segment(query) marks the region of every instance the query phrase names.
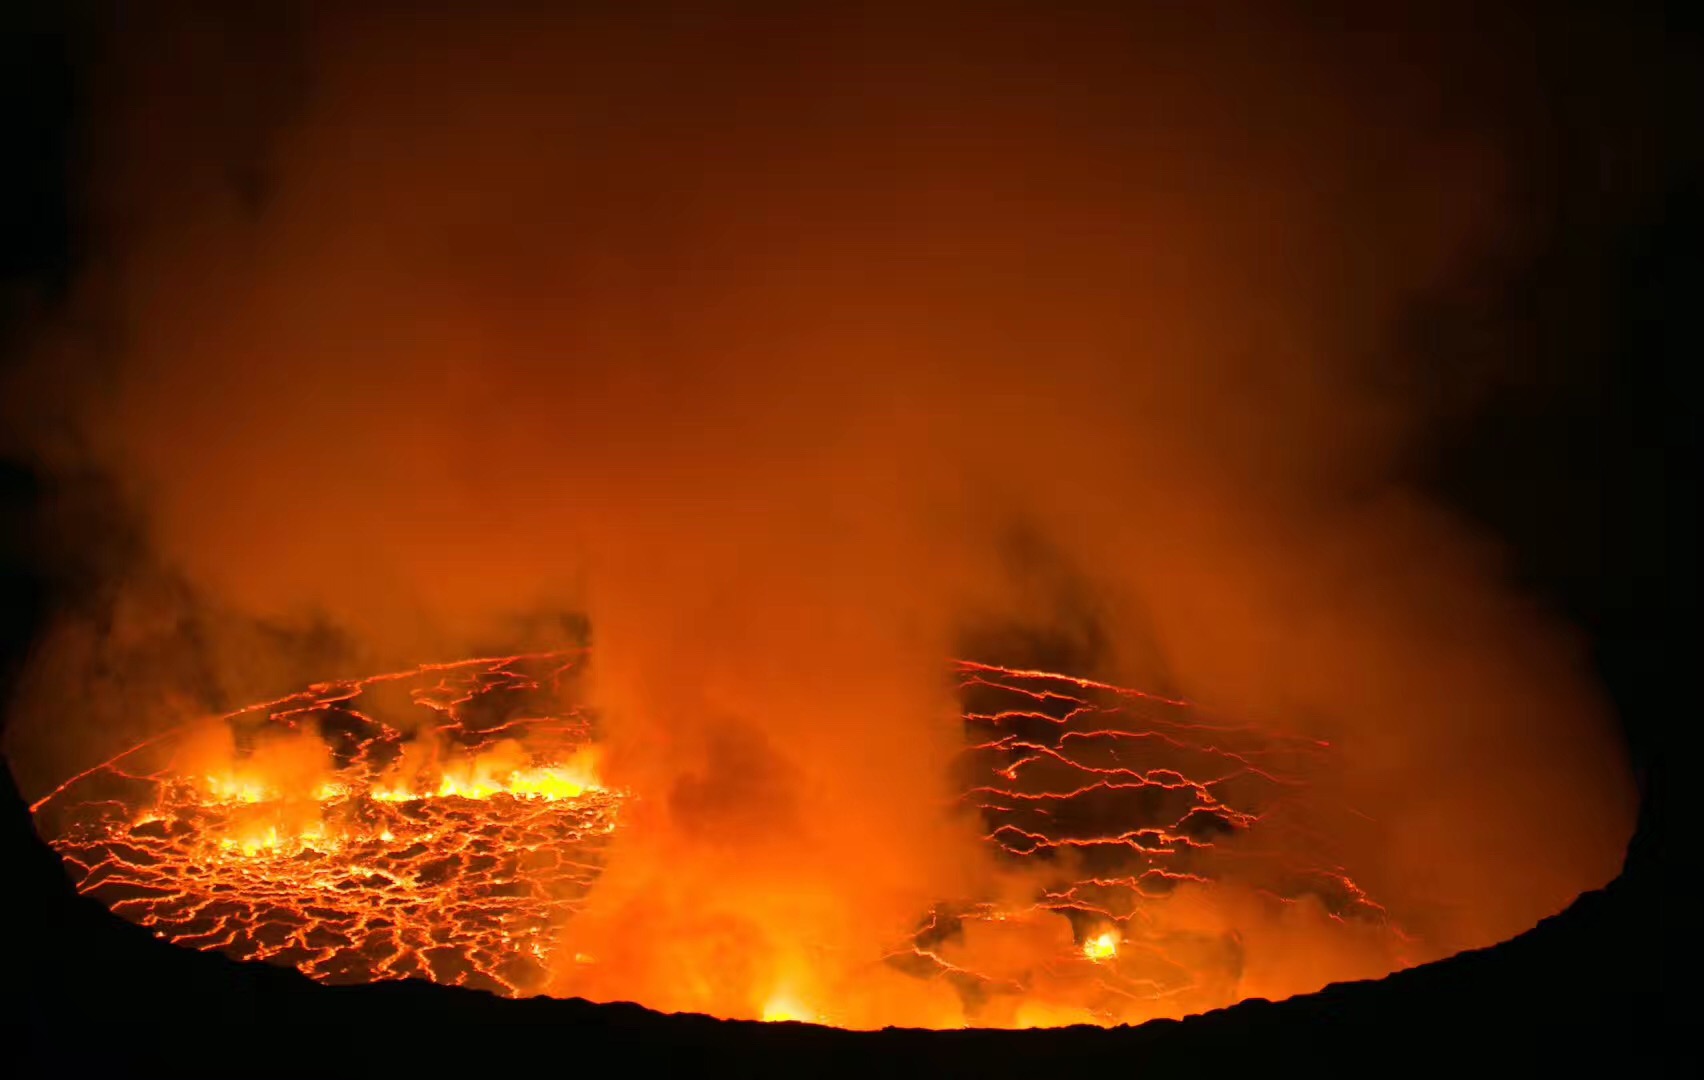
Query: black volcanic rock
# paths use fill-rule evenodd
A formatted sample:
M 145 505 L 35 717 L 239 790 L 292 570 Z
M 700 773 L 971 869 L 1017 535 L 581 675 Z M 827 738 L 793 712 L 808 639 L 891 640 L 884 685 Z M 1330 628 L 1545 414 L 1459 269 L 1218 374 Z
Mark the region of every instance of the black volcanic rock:
M 1494 1061 L 1519 1065 L 1606 1062 L 1618 1072 L 1666 1060 L 1666 1042 L 1678 1013 L 1663 991 L 1667 928 L 1649 798 L 1622 877 L 1510 942 L 1369 982 L 1341 984 L 1278 1004 L 1257 1000 L 1189 1019 L 1107 1030 L 850 1032 L 799 1024 L 766 1024 L 658 1014 L 634 1005 L 537 998 L 514 1000 L 419 981 L 327 987 L 291 970 L 170 946 L 74 892 L 55 854 L 40 840 L 8 771 L 0 797 L 0 837 L 7 869 L 6 973 L 17 1075 L 401 1075 L 528 1071 L 555 1075 L 595 1068 L 762 1073 L 894 1073 L 944 1075 L 1039 1075 L 1073 1071 L 1220 1073 L 1234 1069 L 1381 1074 L 1442 1065 L 1478 1073 Z

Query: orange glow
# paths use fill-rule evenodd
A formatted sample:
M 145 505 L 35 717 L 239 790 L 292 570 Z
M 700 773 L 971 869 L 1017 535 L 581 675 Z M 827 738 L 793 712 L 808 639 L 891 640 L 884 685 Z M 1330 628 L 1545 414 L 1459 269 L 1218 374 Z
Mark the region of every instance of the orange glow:
M 821 1017 L 784 994 L 778 994 L 766 1001 L 762 1009 L 761 1019 L 766 1022 L 797 1021 L 811 1023 L 822 1023 Z
M 245 756 L 218 749 L 217 729 L 186 730 L 145 775 L 128 771 L 145 753 L 130 753 L 78 779 L 36 809 L 50 816 L 66 813 L 56 845 L 87 891 L 110 902 L 115 911 L 178 943 L 289 965 L 331 983 L 417 976 L 514 995 L 536 991 L 545 976 L 554 934 L 597 877 L 602 848 L 615 827 L 621 795 L 599 785 L 583 719 L 514 717 L 485 733 L 425 726 L 409 735 L 362 713 L 339 711 L 352 697 L 347 688 L 323 689 L 226 719 L 276 735 Z M 534 689 L 567 671 L 569 657 L 529 657 L 452 666 L 411 674 L 413 701 L 453 726 L 458 704 L 492 688 Z M 111 802 L 73 803 L 71 790 L 96 791 L 112 783 L 141 804 L 130 814 Z M 323 775 L 308 781 L 300 767 L 337 738 L 345 739 L 346 761 L 322 760 Z M 401 747 L 432 746 L 439 757 L 409 772 L 402 787 Z M 206 774 L 179 772 L 212 752 L 232 756 L 226 769 Z
M 435 788 L 425 791 L 391 787 L 377 787 L 368 791 L 368 797 L 381 802 L 409 801 L 427 798 L 459 798 L 482 800 L 503 794 L 518 798 L 569 799 L 600 789 L 586 761 L 565 765 L 511 770 L 503 773 L 491 773 L 474 765 L 463 776 L 445 772 Z
M 1117 934 L 1111 931 L 1106 931 L 1096 935 L 1085 942 L 1083 948 L 1084 956 L 1091 960 L 1098 961 L 1117 958 L 1119 941 Z
M 962 21 L 932 5 L 799 4 L 795 16 L 640 19 L 640 6 L 416 4 L 394 21 L 360 4 L 310 4 L 287 33 L 213 33 L 163 14 L 116 38 L 86 103 L 89 280 L 70 284 L 7 420 L 52 475 L 53 535 L 78 542 L 63 580 L 97 576 L 36 643 L 3 736 L 38 823 L 86 894 L 178 944 L 291 966 L 328 983 L 420 978 L 508 995 L 554 994 L 735 1018 L 798 1017 L 850 1028 L 1139 1023 L 1369 977 L 1513 936 L 1615 874 L 1634 820 L 1631 775 L 1572 633 L 1507 585 L 1497 550 L 1417 489 L 1434 409 L 1474 398 L 1448 371 L 1405 367 L 1481 246 L 1507 267 L 1501 153 L 1458 104 L 1395 35 L 1318 40 L 1274 13 L 1243 34 L 1126 5 L 1007 5 Z M 78 536 L 86 496 L 125 527 Z M 227 48 L 289 52 L 252 73 Z
M 1229 1001 L 1237 974 L 1222 937 L 1189 928 L 1192 920 L 1230 917 L 1216 890 L 1252 903 L 1244 920 L 1305 903 L 1319 914 L 1308 934 L 1329 934 L 1374 969 L 1400 964 L 1405 935 L 1345 872 L 1312 867 L 1313 847 L 1299 843 L 1269 869 L 1242 866 L 1234 840 L 1280 827 L 1324 748 L 1200 717 L 1189 704 L 1041 671 L 959 664 L 966 730 L 964 807 L 981 819 L 995 875 L 983 896 L 941 897 L 909 931 L 895 924 L 887 953 L 825 965 L 827 940 L 784 944 L 732 921 L 601 940 L 575 916 L 596 903 L 605 859 L 623 856 L 622 792 L 601 781 L 594 721 L 568 703 L 560 714 L 521 711 L 495 722 L 484 714 L 492 694 L 559 702 L 561 682 L 586 666 L 584 654 L 559 653 L 467 662 L 314 689 L 129 752 L 70 781 L 35 808 L 84 890 L 175 942 L 292 965 L 329 982 L 420 976 L 514 995 L 636 977 L 632 949 L 678 961 L 670 978 L 698 987 L 696 1005 L 727 1015 L 861 1026 L 1125 1022 Z M 802 896 L 751 893 L 749 915 L 772 914 L 767 930 L 821 925 L 798 908 Z M 366 713 L 365 700 L 396 683 L 427 721 Z M 752 961 L 750 993 L 725 977 Z M 1073 949 L 1091 964 L 1086 971 L 1066 963 Z M 1070 926 L 1090 919 L 1075 947 Z M 249 751 L 220 743 L 224 729 Z M 223 767 L 194 771 L 213 754 Z

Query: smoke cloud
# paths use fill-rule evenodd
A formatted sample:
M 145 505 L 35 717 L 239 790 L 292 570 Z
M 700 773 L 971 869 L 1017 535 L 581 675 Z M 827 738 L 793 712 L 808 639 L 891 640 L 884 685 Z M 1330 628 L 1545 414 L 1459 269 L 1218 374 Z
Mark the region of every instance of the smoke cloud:
M 87 380 L 36 373 L 41 411 L 69 410 L 74 440 L 37 442 L 38 454 L 110 477 L 143 515 L 146 547 L 185 587 L 168 598 L 141 577 L 121 584 L 142 617 L 322 626 L 373 668 L 476 653 L 531 612 L 584 613 L 596 647 L 592 692 L 607 724 L 606 780 L 637 793 L 623 845 L 564 949 L 596 960 L 562 976 L 559 991 L 753 1015 L 765 996 L 838 994 L 845 1017 L 951 1011 L 943 988 L 864 968 L 933 901 L 991 887 L 977 823 L 951 810 L 951 762 L 963 739 L 945 660 L 1013 625 L 1075 640 L 1100 677 L 1176 694 L 1334 744 L 1331 797 L 1356 810 L 1330 825 L 1367 886 L 1416 937 L 1414 960 L 1511 936 L 1614 874 L 1631 824 L 1631 781 L 1571 634 L 1503 585 L 1497 550 L 1397 478 L 1432 417 L 1399 332 L 1412 307 L 1505 250 L 1514 213 L 1493 107 L 1474 115 L 1436 86 L 1447 60 L 1476 93 L 1483 67 L 1442 50 L 1255 19 L 1207 33 L 1163 17 L 993 9 L 947 15 L 588 8 L 548 15 L 523 4 L 472 17 L 411 4 L 408 19 L 376 7 L 224 28 L 164 17 L 125 38 L 92 115 L 89 217 L 97 242 L 77 314 L 105 331 Z M 17 759 L 117 750 L 123 739 L 78 712 L 91 669 L 125 650 L 111 627 L 75 625 L 47 642 L 9 738 Z M 1281 994 L 1388 968 L 1291 916 L 1289 928 L 1247 920 L 1247 992 Z M 226 635 L 211 621 L 195 659 L 235 695 L 300 659 L 295 638 Z M 1173 918 L 1237 921 L 1184 893 Z M 92 347 L 71 333 L 43 338 L 47 356 Z M 144 674 L 98 684 L 139 703 Z M 112 729 L 165 723 L 141 705 Z

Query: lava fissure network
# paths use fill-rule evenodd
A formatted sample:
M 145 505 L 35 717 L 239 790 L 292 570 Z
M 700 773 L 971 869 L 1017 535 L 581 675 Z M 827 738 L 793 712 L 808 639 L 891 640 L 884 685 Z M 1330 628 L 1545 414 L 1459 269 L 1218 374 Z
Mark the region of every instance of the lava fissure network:
M 418 978 L 519 996 L 547 990 L 562 930 L 588 900 L 615 844 L 628 794 L 600 782 L 596 717 L 570 702 L 586 652 L 483 658 L 316 687 L 150 740 L 72 779 L 35 805 L 38 825 L 86 894 L 175 944 L 291 966 L 328 983 Z M 1204 917 L 1202 899 L 1223 890 L 1271 914 L 1299 904 L 1388 952 L 1387 968 L 1398 966 L 1405 935 L 1321 844 L 1305 780 L 1331 751 L 1327 744 L 1217 721 L 1192 704 L 1062 674 L 958 662 L 965 745 L 957 763 L 960 809 L 980 820 L 985 849 L 1011 887 L 994 896 L 943 898 L 877 960 L 909 976 L 951 985 L 968 1024 L 1117 1023 L 1214 1007 L 1243 995 L 1244 935 L 1234 919 Z M 797 1017 L 834 1022 L 831 1001 Z M 899 1015 L 890 1022 L 938 1025 L 938 1019 Z

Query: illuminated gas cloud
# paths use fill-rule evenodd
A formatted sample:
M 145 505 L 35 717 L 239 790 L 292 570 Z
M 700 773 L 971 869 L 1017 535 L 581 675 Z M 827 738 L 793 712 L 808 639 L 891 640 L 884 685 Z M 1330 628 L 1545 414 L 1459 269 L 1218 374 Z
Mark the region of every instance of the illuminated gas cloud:
M 1502 125 L 1527 94 L 1496 47 L 1458 58 L 1446 34 L 1377 35 L 1264 13 L 1247 34 L 1130 5 L 809 6 L 648 19 L 641 6 L 491 4 L 316 5 L 288 23 L 125 23 L 82 101 L 86 267 L 37 337 L 3 425 L 52 479 L 67 581 L 99 578 L 44 626 L 6 720 L 5 755 L 81 889 L 169 939 L 343 981 L 401 978 L 842 1028 L 1115 1024 L 1306 992 L 1509 939 L 1617 873 L 1636 803 L 1625 749 L 1575 633 L 1515 588 L 1496 548 L 1419 483 L 1440 432 L 1484 389 L 1416 347 L 1430 311 L 1502 274 L 1533 210 Z

